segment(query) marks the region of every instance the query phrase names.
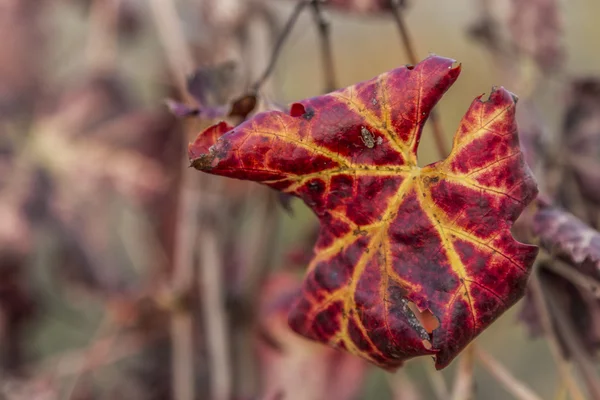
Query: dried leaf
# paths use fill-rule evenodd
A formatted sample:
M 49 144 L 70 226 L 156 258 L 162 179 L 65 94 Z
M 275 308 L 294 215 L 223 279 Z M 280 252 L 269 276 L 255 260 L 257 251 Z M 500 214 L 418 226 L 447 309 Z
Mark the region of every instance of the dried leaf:
M 597 297 L 588 292 L 582 290 L 560 275 L 556 275 L 547 268 L 544 261 L 540 266 L 540 272 L 545 288 L 554 298 L 555 302 L 562 305 L 563 309 L 570 310 L 569 317 L 571 323 L 580 334 L 581 342 L 592 355 L 600 344 L 600 302 Z M 529 333 L 532 337 L 540 337 L 544 332 L 533 296 L 528 293 L 518 318 L 528 327 Z M 564 342 L 566 340 L 557 330 L 557 336 L 561 345 L 561 349 L 567 357 L 572 356 Z
M 527 1 L 513 0 L 511 19 L 509 23 L 514 44 L 523 52 L 531 56 L 544 71 L 551 71 L 560 68 L 564 60 L 564 50 L 561 42 L 562 36 L 562 20 L 560 14 L 558 0 L 533 0 Z
M 240 92 L 241 83 L 239 73 L 234 62 L 228 62 L 213 66 L 209 66 L 197 69 L 195 73 L 190 76 L 187 83 L 188 92 L 196 99 L 199 105 L 198 107 L 180 103 L 171 99 L 167 99 L 166 103 L 171 112 L 178 117 L 189 117 L 194 116 L 207 119 L 219 119 L 227 117 L 238 117 L 243 120 L 254 110 L 257 105 L 258 99 L 254 93 L 244 93 Z
M 189 147 L 192 166 L 210 173 L 260 182 L 303 199 L 320 218 L 321 230 L 301 293 L 288 317 L 291 327 L 304 336 L 349 351 L 391 371 L 413 356 L 435 355 L 437 368 L 444 368 L 466 345 L 523 295 L 530 268 L 537 254 L 537 247 L 516 242 L 509 229 L 526 205 L 534 198 L 538 190 L 520 151 L 515 120 L 515 97 L 503 88 L 494 89 L 488 100 L 475 99 L 457 131 L 449 158 L 421 168 L 417 164 L 417 149 L 424 123 L 436 103 L 457 78 L 460 70 L 451 59 L 433 56 L 413 67 L 399 68 L 352 87 L 293 104 L 289 114 L 276 111 L 262 113 L 234 128 L 221 124 L 215 130 L 229 130 L 204 153 L 196 151 L 214 139 L 210 128 Z
M 533 224 L 533 233 L 539 237 L 541 245 L 548 250 L 549 253 L 562 257 L 571 264 L 576 265 L 581 271 L 596 277 L 600 277 L 600 233 L 589 226 L 568 212 L 554 207 L 547 207 L 535 213 Z

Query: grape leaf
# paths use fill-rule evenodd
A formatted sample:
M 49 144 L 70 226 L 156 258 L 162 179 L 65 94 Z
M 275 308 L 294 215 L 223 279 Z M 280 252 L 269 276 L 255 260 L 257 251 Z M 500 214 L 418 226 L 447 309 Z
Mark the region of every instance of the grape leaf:
M 362 360 L 349 354 L 336 351 L 303 338 L 293 332 L 287 324 L 287 315 L 296 294 L 300 291 L 301 281 L 295 273 L 285 271 L 272 274 L 266 279 L 261 291 L 258 312 L 260 331 L 256 343 L 257 354 L 261 369 L 262 387 L 261 399 L 276 398 L 279 393 L 282 399 L 310 400 L 325 399 L 348 400 L 355 399 L 362 385 L 368 364 Z
M 503 88 L 494 88 L 488 100 L 475 99 L 455 134 L 452 152 L 446 159 L 420 168 L 417 163 L 417 149 L 424 124 L 432 108 L 457 78 L 461 69 L 450 59 L 432 56 L 413 67 L 403 67 L 339 91 L 292 104 L 289 113 L 274 111 L 261 113 L 234 128 L 222 123 L 204 132 L 188 147 L 191 164 L 196 168 L 213 174 L 256 181 L 302 198 L 320 219 L 320 231 L 301 291 L 289 315 L 290 327 L 304 336 L 356 354 L 381 367 L 392 370 L 411 357 L 434 354 L 437 368 L 443 368 L 474 338 L 523 295 L 531 265 L 537 254 L 537 247 L 516 242 L 510 232 L 510 226 L 537 193 L 537 186 L 520 153 L 515 118 L 515 97 Z M 223 134 L 215 143 L 215 130 Z

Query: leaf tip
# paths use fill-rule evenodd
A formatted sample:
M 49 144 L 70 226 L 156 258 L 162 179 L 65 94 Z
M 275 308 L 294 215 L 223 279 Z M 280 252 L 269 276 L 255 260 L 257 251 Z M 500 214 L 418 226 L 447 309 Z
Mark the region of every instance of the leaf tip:
M 214 157 L 210 154 L 209 150 L 223 134 L 233 129 L 233 127 L 224 121 L 223 121 L 211 126 L 199 133 L 194 142 L 188 144 L 188 157 L 191 163 L 190 165 L 198 169 L 207 169 Z

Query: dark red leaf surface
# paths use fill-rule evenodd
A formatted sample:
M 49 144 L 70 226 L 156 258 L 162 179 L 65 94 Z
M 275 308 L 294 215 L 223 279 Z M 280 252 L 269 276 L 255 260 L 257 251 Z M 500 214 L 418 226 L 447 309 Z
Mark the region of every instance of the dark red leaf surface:
M 189 150 L 192 166 L 209 173 L 259 182 L 303 199 L 320 219 L 321 228 L 302 288 L 289 314 L 290 327 L 304 336 L 354 354 L 391 371 L 411 357 L 434 354 L 437 368 L 445 367 L 473 339 L 522 296 L 538 248 L 515 241 L 510 232 L 510 226 L 537 193 L 536 184 L 524 162 L 519 146 L 515 118 L 515 97 L 503 88 L 495 88 L 487 101 L 477 97 L 460 123 L 450 155 L 444 160 L 420 168 L 417 164 L 417 150 L 423 126 L 430 112 L 461 72 L 452 60 L 433 55 L 414 67 L 399 68 L 348 88 L 293 104 L 289 113 L 275 111 L 263 112 L 234 128 L 223 123 L 200 134 Z M 225 133 L 213 144 L 215 130 Z
M 287 316 L 295 298 L 301 288 L 301 281 L 297 275 L 289 272 L 280 272 L 270 276 L 262 287 L 258 317 L 260 326 L 260 332 L 256 345 L 257 355 L 261 364 L 262 390 L 261 399 L 275 399 L 279 393 L 281 399 L 312 400 L 349 400 L 356 399 L 361 387 L 368 364 L 362 360 L 345 353 L 320 345 L 299 336 L 292 331 L 287 323 Z

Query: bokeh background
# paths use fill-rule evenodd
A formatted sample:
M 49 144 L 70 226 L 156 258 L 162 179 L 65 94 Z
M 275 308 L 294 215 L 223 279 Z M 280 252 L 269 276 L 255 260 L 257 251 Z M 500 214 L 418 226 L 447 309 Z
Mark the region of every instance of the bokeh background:
M 293 289 L 309 255 L 317 220 L 300 201 L 285 199 L 258 185 L 205 176 L 187 167 L 186 144 L 213 120 L 205 117 L 177 118 L 167 108 L 166 98 L 197 107 L 197 97 L 186 89 L 185 77 L 203 67 L 205 106 L 222 106 L 246 91 L 267 65 L 274 44 L 294 6 L 294 0 L 0 0 L 0 308 L 0 399 L 435 399 L 451 391 L 460 361 L 438 374 L 430 359 L 412 360 L 397 374 L 384 373 L 305 342 L 286 331 L 280 298 Z M 560 136 L 573 79 L 600 76 L 598 2 L 592 0 L 552 1 L 419 0 L 410 2 L 402 11 L 420 59 L 433 52 L 462 62 L 462 76 L 437 107 L 448 144 L 459 121 L 473 98 L 499 84 L 518 94 L 529 114 L 532 106 L 549 142 Z M 338 85 L 347 86 L 409 62 L 393 19 L 387 12 L 361 12 L 325 7 L 331 30 Z M 522 301 L 495 322 L 475 343 L 544 399 L 567 398 L 545 338 L 534 338 L 520 316 Z M 300 18 L 282 49 L 274 72 L 260 93 L 258 109 L 317 95 L 324 90 L 318 36 L 310 11 Z M 512 398 L 496 377 L 476 362 L 474 367 L 475 399 Z M 428 125 L 418 152 L 423 165 L 439 159 Z M 510 51 L 502 53 L 487 36 L 489 27 L 495 28 Z M 535 13 L 541 9 L 555 11 L 555 17 Z M 214 67 L 230 60 L 235 66 L 228 69 Z

